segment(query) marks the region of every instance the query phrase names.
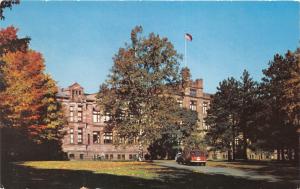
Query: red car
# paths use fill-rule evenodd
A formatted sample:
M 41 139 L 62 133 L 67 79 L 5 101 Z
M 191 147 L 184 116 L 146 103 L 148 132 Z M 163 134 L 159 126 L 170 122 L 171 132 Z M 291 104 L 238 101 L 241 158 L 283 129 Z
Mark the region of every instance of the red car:
M 181 156 L 177 157 L 176 161 L 180 164 L 191 164 L 204 165 L 205 167 L 206 163 L 206 153 L 202 151 L 198 150 L 185 150 L 182 154 Z

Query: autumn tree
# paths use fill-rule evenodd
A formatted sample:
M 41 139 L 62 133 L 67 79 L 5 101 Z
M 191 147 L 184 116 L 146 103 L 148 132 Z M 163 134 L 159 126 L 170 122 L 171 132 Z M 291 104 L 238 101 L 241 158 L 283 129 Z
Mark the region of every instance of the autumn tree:
M 113 59 L 114 64 L 106 82 L 100 87 L 100 91 L 98 96 L 100 104 L 105 111 L 112 117 L 107 127 L 110 127 L 116 130 L 120 136 L 128 138 L 138 137 L 141 149 L 148 141 L 153 141 L 161 136 L 162 129 L 167 125 L 175 124 L 176 121 L 171 114 L 171 108 L 176 102 L 172 95 L 175 88 L 177 88 L 180 81 L 180 77 L 178 72 L 179 68 L 179 61 L 181 57 L 176 51 L 171 43 L 168 39 L 155 34 L 151 33 L 146 37 L 141 36 L 142 32 L 142 27 L 135 27 L 131 33 L 131 43 L 126 44 L 124 48 L 120 48 L 118 52 Z
M 293 159 L 292 154 L 295 154 L 294 159 L 298 160 L 298 138 L 297 129 L 299 129 L 299 93 L 300 85 L 299 58 L 297 52 L 295 53 L 288 51 L 284 56 L 277 54 L 274 56 L 273 60 L 269 62 L 269 67 L 263 71 L 264 77 L 263 77 L 261 86 L 263 109 L 260 128 L 262 136 L 259 137 L 261 145 L 262 146 L 270 150 L 277 150 L 278 160 L 285 160 L 286 154 L 291 159 Z
M 12 159 L 19 159 L 30 158 L 34 159 L 39 158 L 44 154 L 44 159 L 54 157 L 59 151 L 60 145 L 60 141 L 62 134 L 60 130 L 63 124 L 63 116 L 60 105 L 56 100 L 56 96 L 57 90 L 56 83 L 52 80 L 50 76 L 44 73 L 45 65 L 41 54 L 32 50 L 28 49 L 29 38 L 19 39 L 17 35 L 17 30 L 12 27 L 0 30 L 0 44 L 1 78 L 3 84 L 0 93 L 0 118 L 2 155 Z M 34 156 L 30 152 L 32 150 L 41 156 Z
M 30 38 L 27 37 L 23 38 L 19 38 L 17 35 L 17 29 L 12 26 L 2 29 L 0 29 L 0 57 L 2 57 L 5 53 L 10 52 L 23 51 L 23 52 L 27 50 L 30 39 Z M 3 68 L 5 61 L 4 63 L 1 59 L 0 62 L 0 91 L 3 90 L 4 90 L 5 84 L 5 82 L 3 77 L 3 73 L 2 66 Z

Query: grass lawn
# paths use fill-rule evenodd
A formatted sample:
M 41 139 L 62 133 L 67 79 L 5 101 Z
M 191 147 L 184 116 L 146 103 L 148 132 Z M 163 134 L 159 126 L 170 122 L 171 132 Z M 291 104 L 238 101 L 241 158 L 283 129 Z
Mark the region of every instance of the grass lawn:
M 41 161 L 43 162 L 37 161 L 29 162 L 19 163 L 17 164 L 38 169 L 54 169 L 71 170 L 75 171 L 77 170 L 86 171 L 90 171 L 96 174 L 108 174 L 122 176 L 129 176 L 141 178 L 146 179 L 150 179 L 159 178 L 159 172 L 162 171 L 161 167 L 150 163 L 142 162 L 117 162 L 95 161 Z
M 7 166 L 1 168 L 1 181 L 6 189 L 78 189 L 84 186 L 90 189 L 130 189 L 147 188 L 151 189 L 155 188 L 160 189 L 219 189 L 233 189 L 237 188 L 246 189 L 296 189 L 294 184 L 280 182 L 272 183 L 265 181 L 256 181 L 235 177 L 217 174 L 212 175 L 186 170 L 160 166 L 150 162 L 113 162 L 91 161 L 30 161 L 28 162 L 21 162 L 5 164 Z

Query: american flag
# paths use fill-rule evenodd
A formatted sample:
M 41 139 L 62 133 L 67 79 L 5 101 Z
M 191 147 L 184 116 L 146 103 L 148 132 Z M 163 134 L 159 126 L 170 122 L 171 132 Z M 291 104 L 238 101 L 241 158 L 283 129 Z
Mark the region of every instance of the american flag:
M 192 41 L 192 35 L 187 33 L 185 35 L 185 39 L 189 41 Z

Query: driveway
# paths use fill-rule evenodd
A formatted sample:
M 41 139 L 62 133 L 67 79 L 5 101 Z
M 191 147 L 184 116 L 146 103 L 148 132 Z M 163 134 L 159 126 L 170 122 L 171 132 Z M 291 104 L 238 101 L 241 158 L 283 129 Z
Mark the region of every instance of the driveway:
M 233 168 L 221 167 L 203 166 L 197 166 L 183 165 L 177 164 L 174 159 L 174 161 L 167 161 L 161 160 L 163 161 L 154 161 L 155 164 L 162 166 L 175 168 L 180 169 L 190 170 L 194 172 L 205 173 L 203 174 L 213 175 L 217 175 L 219 174 L 229 176 L 238 177 L 247 179 L 252 180 L 262 180 L 271 182 L 275 182 L 282 181 L 282 180 L 273 175 L 265 175 L 267 174 L 262 175 L 255 171 L 237 169 Z

